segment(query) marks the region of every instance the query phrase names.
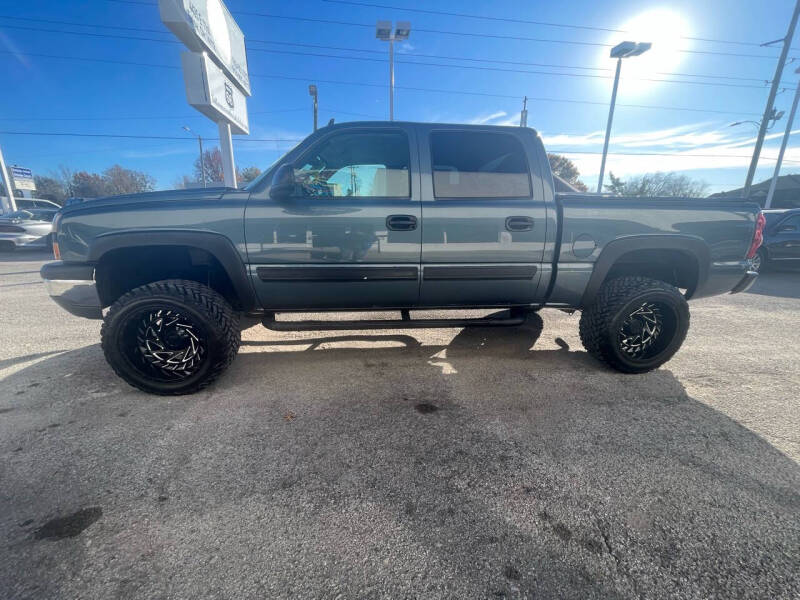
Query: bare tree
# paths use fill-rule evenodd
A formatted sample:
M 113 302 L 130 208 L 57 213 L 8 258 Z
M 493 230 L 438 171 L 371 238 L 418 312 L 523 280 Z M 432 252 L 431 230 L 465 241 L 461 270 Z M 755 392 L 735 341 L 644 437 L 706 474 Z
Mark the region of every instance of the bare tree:
M 673 172 L 656 172 L 634 177 L 625 181 L 611 173 L 609 175 L 610 183 L 604 186 L 607 192 L 617 195 L 625 196 L 676 197 L 702 197 L 706 195 L 708 187 L 707 183 L 699 180 L 695 180 L 687 176 Z
M 217 147 L 203 152 L 203 165 L 205 168 L 205 177 L 208 182 L 215 182 L 219 183 L 224 181 L 223 163 L 220 149 Z M 199 156 L 195 161 L 194 166 L 194 175 L 196 181 L 202 181 L 202 170 Z
M 570 159 L 561 155 L 547 153 L 548 158 L 552 172 L 576 188 L 581 191 L 587 191 L 587 187 L 579 178 L 580 174 L 578 169 Z

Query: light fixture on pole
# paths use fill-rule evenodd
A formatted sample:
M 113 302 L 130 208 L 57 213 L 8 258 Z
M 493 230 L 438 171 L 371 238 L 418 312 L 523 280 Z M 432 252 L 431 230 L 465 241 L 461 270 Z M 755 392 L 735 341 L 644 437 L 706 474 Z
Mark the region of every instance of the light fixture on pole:
M 800 82 L 799 80 L 791 109 L 788 118 L 781 146 L 765 203 L 764 209 L 770 209 L 783 159 L 791 131 L 794 119 L 800 98 Z M 796 74 L 800 74 L 800 67 L 794 71 Z M 779 114 L 783 114 L 781 111 Z
M 199 158 L 203 188 L 207 187 L 205 168 L 204 160 L 203 149 L 202 137 L 194 132 L 187 126 L 184 125 L 182 128 L 187 132 L 197 137 L 199 145 Z
M 777 111 L 773 108 L 770 115 L 765 131 L 769 130 L 774 126 L 776 122 L 782 118 L 785 113 L 784 111 Z M 761 121 L 747 120 L 743 120 L 741 121 L 733 122 L 728 126 L 731 127 L 741 125 L 746 123 L 754 125 L 759 130 L 761 126 Z
M 608 118 L 597 189 L 597 193 L 602 193 L 603 180 L 611 129 L 621 69 L 622 59 L 632 57 L 639 56 L 651 48 L 652 44 L 643 42 L 638 43 L 629 41 L 624 41 L 612 48 L 610 54 L 610 58 L 617 58 L 617 63 Z
M 313 99 L 313 131 L 317 131 L 318 125 L 318 93 L 317 86 L 311 83 L 308 87 L 309 94 Z
M 376 38 L 380 40 L 389 42 L 389 62 L 390 66 L 389 81 L 389 108 L 390 121 L 393 121 L 394 87 L 394 42 L 407 40 L 409 38 L 411 27 L 410 23 L 406 21 L 398 21 L 393 33 L 392 30 L 392 21 L 378 21 L 376 25 Z

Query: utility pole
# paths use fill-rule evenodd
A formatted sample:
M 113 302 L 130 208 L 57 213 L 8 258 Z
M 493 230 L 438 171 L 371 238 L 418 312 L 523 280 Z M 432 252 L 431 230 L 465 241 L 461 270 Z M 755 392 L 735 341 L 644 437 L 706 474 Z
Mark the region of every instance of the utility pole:
M 799 81 L 791 108 L 781 146 L 765 203 L 765 209 L 769 209 L 771 205 L 784 155 L 791 132 L 794 119 L 800 97 L 800 81 Z M 800 73 L 800 68 L 797 68 L 794 73 Z
M 313 99 L 313 131 L 316 132 L 318 128 L 318 93 L 317 86 L 313 84 L 308 86 L 309 94 Z
M 797 0 L 786 36 L 783 40 L 783 47 L 778 62 L 765 109 L 760 125 L 756 143 L 744 186 L 743 195 L 745 198 L 749 198 L 752 184 L 770 117 L 772 113 L 774 101 L 779 87 L 782 74 L 793 37 L 800 12 L 800 0 Z M 764 46 L 775 42 L 770 42 Z
M 2 177 L 7 197 L 7 201 L 2 201 L 2 207 L 4 212 L 15 212 L 17 209 L 14 195 L 13 186 L 9 177 L 8 172 L 2 152 L 0 147 L 0 174 Z
M 520 115 L 520 127 L 527 127 L 527 118 L 528 114 L 527 107 L 527 96 L 525 96 L 523 100 L 523 108 Z
M 199 145 L 199 161 L 201 172 L 201 176 L 203 188 L 207 188 L 207 181 L 204 160 L 202 137 L 198 134 L 197 134 L 187 126 L 183 126 L 182 128 L 189 133 L 197 136 L 198 141 Z

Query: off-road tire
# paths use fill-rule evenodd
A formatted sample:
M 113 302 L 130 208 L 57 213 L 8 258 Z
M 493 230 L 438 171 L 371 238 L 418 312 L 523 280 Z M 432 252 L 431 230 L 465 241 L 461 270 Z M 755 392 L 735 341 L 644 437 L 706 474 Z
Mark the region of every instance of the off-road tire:
M 107 361 L 114 371 L 129 384 L 146 392 L 161 395 L 178 395 L 194 393 L 206 387 L 219 377 L 235 358 L 240 344 L 240 331 L 238 315 L 221 295 L 212 289 L 195 281 L 172 279 L 147 284 L 136 288 L 121 296 L 109 309 L 101 329 L 101 344 Z M 179 374 L 174 380 L 165 380 L 147 364 L 136 336 L 132 334 L 134 321 L 140 315 L 164 310 L 175 311 L 197 326 L 196 330 L 202 339 L 203 354 L 196 371 L 182 378 Z
M 689 311 L 686 299 L 677 288 L 665 282 L 638 276 L 626 276 L 608 281 L 601 287 L 592 305 L 582 312 L 579 327 L 580 338 L 585 349 L 594 357 L 614 369 L 626 373 L 643 373 L 657 368 L 671 358 L 681 346 L 687 334 L 689 325 Z M 636 360 L 626 353 L 620 340 L 622 327 L 636 309 L 646 303 L 651 303 L 663 311 L 665 323 L 662 327 L 660 335 L 666 335 L 652 350 L 654 355 Z

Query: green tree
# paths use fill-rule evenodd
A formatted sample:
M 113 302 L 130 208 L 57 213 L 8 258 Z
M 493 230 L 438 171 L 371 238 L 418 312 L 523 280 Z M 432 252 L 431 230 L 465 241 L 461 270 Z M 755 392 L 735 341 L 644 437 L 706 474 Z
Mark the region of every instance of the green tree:
M 703 197 L 707 194 L 708 184 L 702 181 L 693 179 L 687 176 L 673 172 L 656 172 L 630 178 L 626 181 L 619 178 L 610 173 L 609 178 L 611 183 L 604 186 L 607 192 L 615 195 L 626 196 L 673 197 Z
M 576 188 L 582 191 L 587 191 L 587 187 L 579 178 L 580 174 L 578 169 L 574 163 L 569 159 L 561 155 L 547 153 L 548 158 L 552 172 Z

